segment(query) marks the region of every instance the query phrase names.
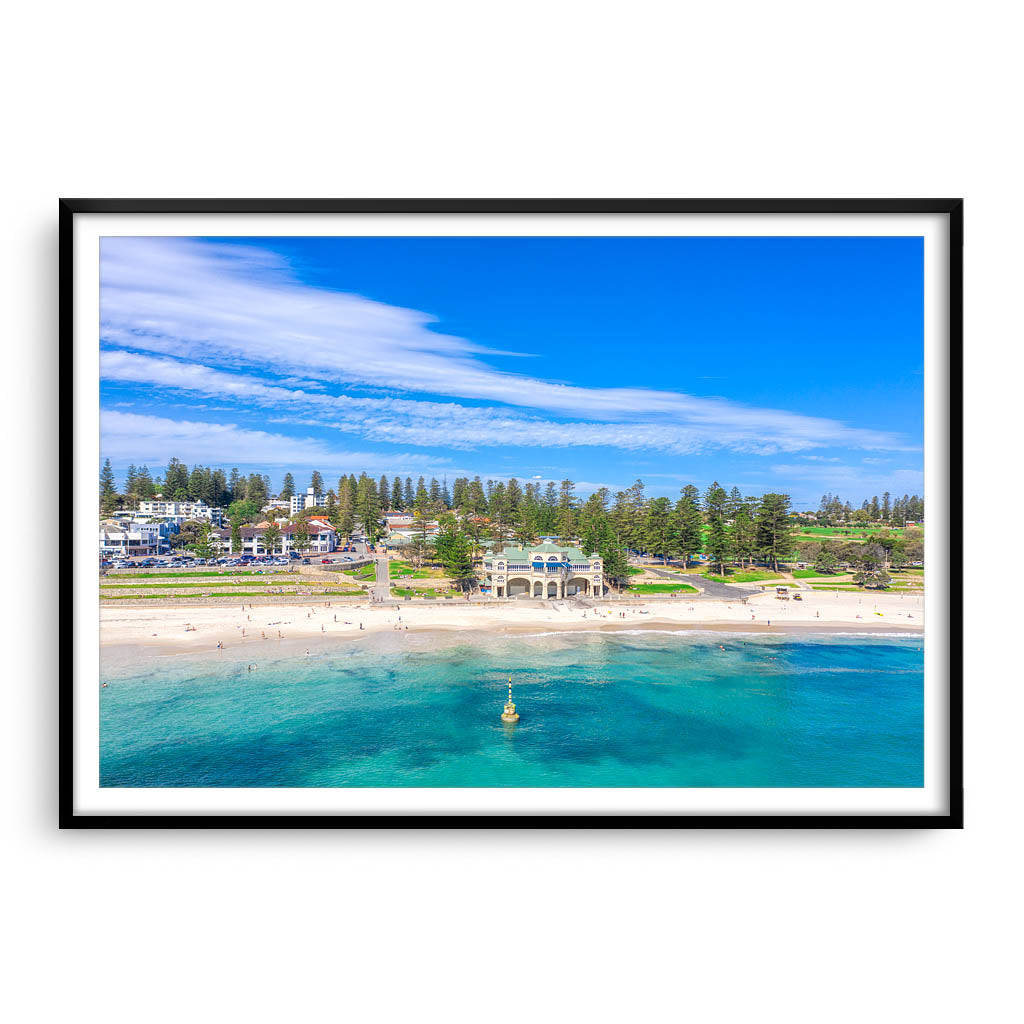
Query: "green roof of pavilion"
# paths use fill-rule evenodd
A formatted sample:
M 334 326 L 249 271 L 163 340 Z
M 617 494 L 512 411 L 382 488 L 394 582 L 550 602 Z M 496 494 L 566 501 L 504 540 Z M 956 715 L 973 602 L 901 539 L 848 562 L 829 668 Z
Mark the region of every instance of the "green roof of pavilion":
M 533 554 L 564 554 L 568 560 L 589 560 L 583 551 L 576 547 L 557 545 L 549 543 L 544 543 L 539 545 L 519 547 L 507 547 L 492 557 L 503 557 L 509 560 L 515 559 L 528 560 Z

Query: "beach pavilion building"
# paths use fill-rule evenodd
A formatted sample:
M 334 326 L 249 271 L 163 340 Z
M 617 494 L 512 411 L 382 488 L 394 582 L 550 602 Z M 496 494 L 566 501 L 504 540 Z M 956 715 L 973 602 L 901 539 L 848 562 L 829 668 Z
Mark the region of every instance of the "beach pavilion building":
M 530 546 L 511 546 L 484 558 L 484 568 L 486 579 L 482 589 L 488 589 L 491 597 L 563 598 L 577 596 L 601 596 L 604 592 L 602 561 L 598 554 L 587 556 L 578 548 L 552 543 Z

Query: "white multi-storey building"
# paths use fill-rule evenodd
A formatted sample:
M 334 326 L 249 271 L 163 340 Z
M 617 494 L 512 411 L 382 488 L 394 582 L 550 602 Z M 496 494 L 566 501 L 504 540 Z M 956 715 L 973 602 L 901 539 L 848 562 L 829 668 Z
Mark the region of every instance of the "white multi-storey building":
M 316 492 L 311 486 L 304 494 L 298 494 L 292 495 L 290 502 L 290 514 L 295 515 L 307 508 L 320 507 L 324 505 L 325 501 L 325 496 Z
M 151 516 L 183 517 L 187 519 L 199 520 L 205 519 L 219 526 L 223 521 L 223 510 L 208 505 L 203 502 L 175 501 L 165 501 L 160 498 L 150 500 L 142 500 L 139 505 L 139 511 L 142 515 Z
M 333 526 L 327 522 L 313 519 L 306 522 L 308 537 L 308 543 L 299 550 L 295 543 L 294 536 L 298 528 L 298 524 L 287 524 L 279 526 L 280 536 L 274 545 L 273 552 L 268 550 L 264 541 L 267 526 L 241 527 L 241 550 L 232 553 L 259 556 L 270 554 L 288 554 L 294 550 L 300 553 L 317 554 L 324 554 L 335 551 L 337 547 L 337 535 Z M 230 529 L 216 531 L 217 538 L 225 552 L 230 550 Z
M 178 530 L 173 524 L 163 523 L 142 523 L 129 520 L 109 520 L 101 523 L 99 531 L 99 550 L 102 557 L 137 555 L 159 555 L 167 553 L 170 549 L 170 535 Z

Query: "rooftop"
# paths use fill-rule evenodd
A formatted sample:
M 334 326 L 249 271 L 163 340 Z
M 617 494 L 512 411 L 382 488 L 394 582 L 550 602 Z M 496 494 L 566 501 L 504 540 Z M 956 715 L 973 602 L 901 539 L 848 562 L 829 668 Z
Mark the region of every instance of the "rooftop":
M 541 554 L 545 555 L 556 554 L 564 554 L 568 560 L 582 561 L 589 559 L 581 549 L 572 546 L 544 543 L 539 545 L 506 547 L 494 556 L 521 560 L 525 557 Z

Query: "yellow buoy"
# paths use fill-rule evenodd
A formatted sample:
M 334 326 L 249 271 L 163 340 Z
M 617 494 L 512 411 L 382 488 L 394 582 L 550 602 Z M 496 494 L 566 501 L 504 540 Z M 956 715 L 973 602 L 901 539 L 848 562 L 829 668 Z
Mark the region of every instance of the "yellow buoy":
M 508 688 L 508 698 L 501 716 L 501 720 L 506 723 L 511 724 L 518 722 L 520 717 L 516 710 L 516 706 L 512 700 L 512 688 L 511 677 L 509 677 Z

